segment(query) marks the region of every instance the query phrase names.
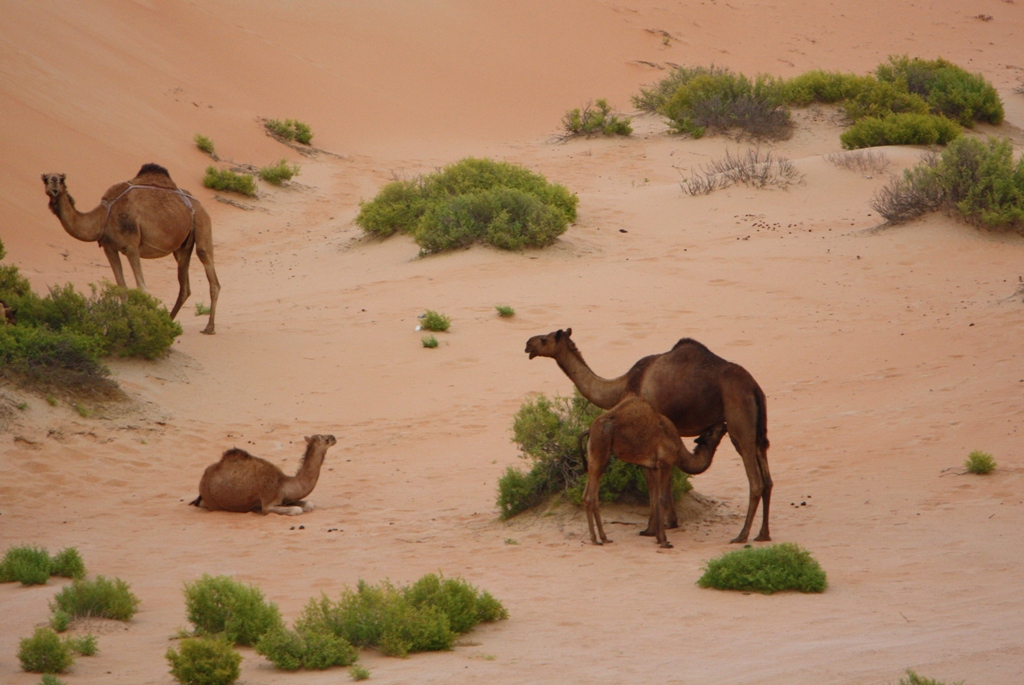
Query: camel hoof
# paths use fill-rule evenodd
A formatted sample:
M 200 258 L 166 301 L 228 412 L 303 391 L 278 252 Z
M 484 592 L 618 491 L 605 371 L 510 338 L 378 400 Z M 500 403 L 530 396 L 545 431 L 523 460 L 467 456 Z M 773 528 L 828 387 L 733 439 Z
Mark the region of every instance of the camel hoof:
M 740 537 L 739 536 L 731 540 L 730 539 L 730 544 L 739 544 L 746 543 L 747 541 L 747 536 L 744 536 Z
M 661 544 L 660 547 L 666 549 L 671 549 L 674 547 L 671 543 L 666 541 L 666 542 Z
M 315 509 L 315 505 L 311 502 L 305 502 L 301 507 L 304 512 L 310 512 L 314 510 Z
M 641 536 L 645 536 L 649 537 L 654 535 L 656 534 L 649 529 L 645 529 L 637 533 Z
M 201 333 L 207 335 L 214 335 L 215 331 L 213 326 L 208 326 L 202 330 Z
M 770 535 L 764 534 L 763 534 L 756 536 L 755 541 L 771 541 L 771 539 Z

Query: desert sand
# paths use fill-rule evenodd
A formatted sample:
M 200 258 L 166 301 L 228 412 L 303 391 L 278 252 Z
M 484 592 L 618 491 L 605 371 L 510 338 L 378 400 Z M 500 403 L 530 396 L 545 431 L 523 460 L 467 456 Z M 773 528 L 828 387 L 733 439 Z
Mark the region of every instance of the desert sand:
M 5 1 L 0 9 L 0 240 L 36 289 L 69 282 L 82 289 L 113 277 L 100 248 L 70 238 L 48 210 L 39 174 L 62 171 L 80 209 L 94 208 L 104 190 L 150 161 L 164 165 L 212 214 L 221 291 L 215 336 L 204 336 L 194 303 L 209 301 L 199 260 L 192 261 L 192 297 L 179 316 L 185 332 L 162 361 L 108 361 L 131 401 L 83 416 L 11 386 L 0 389 L 0 545 L 77 546 L 91 573 L 123 578 L 142 601 L 130 624 L 79 626 L 98 634 L 100 653 L 78 661 L 64 679 L 73 685 L 172 684 L 164 654 L 185 619 L 182 584 L 210 572 L 257 584 L 290 622 L 310 598 L 368 581 L 410 582 L 431 571 L 462 577 L 505 603 L 510 620 L 478 627 L 450 652 L 391 658 L 366 650 L 360 659 L 378 683 L 895 684 L 908 668 L 949 683 L 1024 683 L 1024 417 L 1024 292 L 1024 238 L 976 230 L 942 213 L 882 231 L 869 201 L 890 175 L 917 162 L 920 148 L 884 148 L 888 170 L 863 174 L 828 163 L 842 129 L 835 109 L 795 110 L 796 134 L 771 150 L 794 161 L 802 181 L 787 189 L 735 187 L 692 198 L 679 185 L 690 170 L 748 145 L 720 135 L 696 140 L 670 135 L 660 117 L 636 116 L 630 139 L 555 141 L 564 112 L 599 97 L 629 114 L 629 97 L 679 63 L 790 76 L 816 68 L 866 73 L 892 54 L 946 58 L 986 77 L 1001 91 L 1008 121 L 979 129 L 1024 144 L 1024 96 L 1013 91 L 1024 78 L 1024 10 L 1012 0 L 903 2 L 566 0 L 560 2 L 469 0 L 328 2 L 101 0 L 85 3 Z M 730 550 L 746 508 L 748 481 L 728 440 L 683 506 L 669 551 L 640 536 L 645 508 L 602 507 L 612 545 L 590 546 L 582 511 L 537 512 L 501 523 L 495 505 L 498 478 L 509 465 L 524 465 L 508 433 L 514 413 L 531 393 L 570 395 L 573 386 L 550 359 L 527 360 L 525 339 L 566 326 L 596 373 L 609 377 L 689 336 L 749 370 L 768 395 L 773 539 L 808 548 L 829 574 L 824 595 L 723 593 L 695 585 L 705 561 Z M 352 222 L 360 205 L 392 178 L 427 173 L 469 155 L 522 164 L 579 194 L 579 219 L 552 248 L 518 254 L 481 247 L 423 259 L 410 237 L 368 240 Z M 336 434 L 308 515 L 217 514 L 188 507 L 204 468 L 230 446 L 245 448 L 294 472 L 307 434 Z M 210 159 L 192 145 L 195 132 L 212 138 L 222 159 L 262 166 L 285 157 L 302 173 L 281 189 L 263 184 L 249 211 L 219 202 L 199 181 Z M 16 661 L 17 641 L 47 621 L 49 599 L 66 580 L 39 587 L 0 585 L 0 683 L 37 684 Z M 244 685 L 347 682 L 346 671 L 284 673 L 244 648 Z M 309 122 L 321 154 L 305 157 L 265 135 L 259 116 Z M 172 258 L 143 262 L 149 291 L 172 305 L 177 288 Z M 422 348 L 416 317 L 430 308 L 454 320 L 435 350 Z M 975 448 L 993 454 L 999 467 L 987 477 L 965 475 L 962 463 Z M 494 305 L 514 306 L 516 317 L 499 319 Z

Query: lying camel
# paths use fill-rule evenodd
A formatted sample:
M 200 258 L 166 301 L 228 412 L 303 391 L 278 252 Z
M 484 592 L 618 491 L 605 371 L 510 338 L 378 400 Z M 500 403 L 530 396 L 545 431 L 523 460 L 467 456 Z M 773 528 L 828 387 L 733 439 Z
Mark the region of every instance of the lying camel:
M 756 541 L 771 540 L 769 529 L 769 508 L 773 482 L 770 475 L 767 458 L 768 448 L 766 398 L 756 381 L 743 367 L 718 357 L 702 344 L 684 337 L 669 352 L 643 357 L 625 374 L 613 379 L 600 378 L 589 368 L 572 339 L 572 328 L 532 337 L 527 342 L 526 351 L 531 359 L 537 356 L 552 357 L 585 398 L 602 409 L 611 409 L 628 394 L 637 394 L 650 402 L 655 411 L 666 416 L 675 426 L 679 436 L 699 436 L 694 453 L 696 470 L 681 469 L 690 474 L 698 474 L 709 468 L 719 441 L 726 429 L 744 465 L 749 485 L 748 509 L 742 530 L 731 542 L 742 543 L 747 541 L 758 504 L 763 501 L 762 525 Z M 670 527 L 677 527 L 675 507 L 671 506 L 667 512 Z M 653 534 L 650 524 L 641 534 Z
M 599 496 L 600 480 L 613 454 L 618 459 L 645 468 L 650 496 L 650 514 L 649 525 L 661 548 L 671 548 L 665 532 L 665 507 L 673 506 L 671 495 L 672 468 L 679 465 L 684 471 L 694 466 L 694 455 L 687 450 L 674 425 L 666 416 L 657 413 L 648 401 L 635 395 L 629 395 L 613 408 L 597 417 L 586 433 L 590 435 L 587 447 L 587 482 L 583 497 L 591 540 L 595 545 L 610 542 L 604 532 L 599 510 Z M 718 440 L 724 432 L 724 426 L 717 435 Z M 595 521 L 600 540 L 595 536 Z
M 233 448 L 224 452 L 220 461 L 206 468 L 199 485 L 200 496 L 189 504 L 215 511 L 274 513 L 288 515 L 297 515 L 313 510 L 313 503 L 302 500 L 315 488 L 327 449 L 337 443 L 334 435 L 316 435 L 305 438 L 307 447 L 296 476 L 287 476 L 276 466 L 241 449 Z

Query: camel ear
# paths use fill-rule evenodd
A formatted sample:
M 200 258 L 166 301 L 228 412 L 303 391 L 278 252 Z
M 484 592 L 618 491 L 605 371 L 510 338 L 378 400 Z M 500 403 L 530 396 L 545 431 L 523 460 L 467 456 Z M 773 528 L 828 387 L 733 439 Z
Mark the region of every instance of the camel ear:
M 572 330 L 571 328 L 567 328 L 565 332 L 565 334 L 567 338 L 571 336 L 572 332 Z
M 65 173 L 61 173 L 59 176 L 60 179 L 62 183 L 64 182 L 66 178 L 66 174 Z
M 558 342 L 562 339 L 563 331 L 564 330 L 560 329 L 556 331 L 554 335 L 556 342 Z
M 310 436 L 305 436 L 304 438 L 307 443 L 308 443 L 312 442 L 313 438 Z
M 42 172 L 41 177 L 44 183 L 48 182 L 47 181 L 47 174 L 43 173 Z

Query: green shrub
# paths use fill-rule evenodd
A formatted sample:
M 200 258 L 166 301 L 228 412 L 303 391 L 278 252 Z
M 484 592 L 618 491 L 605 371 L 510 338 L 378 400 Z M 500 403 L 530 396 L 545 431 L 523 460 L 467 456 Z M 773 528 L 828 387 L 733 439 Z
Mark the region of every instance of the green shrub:
M 168 352 L 176 337 L 182 335 L 181 325 L 171 319 L 167 310 L 152 296 L 137 289 L 127 289 L 106 283 L 97 295 L 95 289 L 88 305 L 88 321 L 81 326 L 81 331 L 101 338 L 104 342 L 104 355 L 153 359 L 160 358 Z
M 844 149 L 855 149 L 886 145 L 944 145 L 961 135 L 961 129 L 958 124 L 942 116 L 926 114 L 890 114 L 883 118 L 867 117 L 860 119 L 850 128 L 839 136 Z
M 336 603 L 325 596 L 310 601 L 295 626 L 298 635 L 326 632 L 342 638 L 352 645 L 378 648 L 387 655 L 403 656 L 409 653 L 450 649 L 458 634 L 469 630 L 481 621 L 494 621 L 508 618 L 503 605 L 486 592 L 482 593 L 461 580 L 451 580 L 431 574 L 411 586 L 400 589 L 386 580 L 375 586 L 360 580 L 355 591 L 346 589 Z
M 746 76 L 723 71 L 696 75 L 674 92 L 658 111 L 668 118 L 673 130 L 699 138 L 709 129 L 722 132 L 738 128 L 753 138 L 781 139 L 789 136 L 792 126 L 789 113 L 780 100 L 780 89 L 776 80 L 762 76 L 751 82 Z
M 287 119 L 283 122 L 275 119 L 265 120 L 264 125 L 267 130 L 275 136 L 284 140 L 289 141 L 293 140 L 306 145 L 310 145 L 313 134 L 310 126 L 297 120 Z
M 18 374 L 32 382 L 36 382 L 46 387 L 77 387 L 94 381 L 102 383 L 110 373 L 99 361 L 103 348 L 103 342 L 95 337 L 68 331 L 55 331 L 28 325 L 0 326 L 0 367 Z
M 347 640 L 327 630 L 308 630 L 300 632 L 279 626 L 265 633 L 256 644 L 256 651 L 267 658 L 278 668 L 292 671 L 301 668 L 321 670 L 336 666 L 347 666 L 352 664 L 358 659 L 358 651 Z
M 802 592 L 823 592 L 827 586 L 826 574 L 808 552 L 792 542 L 755 548 L 751 547 L 727 553 L 706 563 L 706 571 L 697 582 L 700 587 L 727 590 L 753 591 L 767 594 L 788 590 L 796 590 Z
M 779 93 L 778 100 L 799 106 L 805 106 L 815 103 L 836 103 L 855 98 L 877 82 L 870 76 L 859 76 L 851 73 L 829 72 L 821 70 L 812 70 L 789 79 L 780 81 L 778 85 Z
M 261 168 L 258 173 L 261 179 L 271 184 L 279 186 L 288 181 L 300 173 L 300 168 L 296 165 L 289 165 L 285 159 L 281 159 L 278 163 L 266 166 Z
M 215 158 L 216 160 L 216 155 L 213 141 L 209 138 L 198 133 L 196 133 L 194 137 L 194 142 L 197 148 L 203 152 Z
M 40 685 L 67 685 L 66 682 L 58 678 L 52 674 L 44 674 L 39 684 Z
M 944 206 L 955 210 L 967 221 L 994 229 L 1019 228 L 1024 225 L 1024 157 L 1014 165 L 1012 144 L 1007 140 L 990 138 L 986 141 L 964 137 L 951 142 L 941 155 L 930 156 L 881 189 L 872 199 L 872 204 L 889 222 L 898 223 Z
M 371 674 L 369 670 L 362 666 L 358 665 L 354 665 L 349 670 L 349 674 L 352 680 L 359 681 L 369 679 Z
M 71 617 L 64 610 L 57 610 L 50 616 L 49 623 L 50 627 L 56 632 L 61 633 L 66 631 L 70 625 Z
M 522 457 L 533 461 L 528 473 L 509 465 L 498 482 L 497 504 L 502 519 L 508 519 L 547 500 L 551 495 L 564 492 L 571 502 L 580 504 L 586 481 L 586 464 L 580 436 L 603 410 L 590 403 L 575 390 L 572 398 L 556 397 L 552 401 L 542 394 L 522 404 L 513 421 L 512 439 L 519 447 Z M 599 495 L 602 502 L 627 501 L 647 503 L 649 499 L 644 472 L 639 466 L 612 459 L 602 478 Z M 673 473 L 673 491 L 676 498 L 692 488 L 686 475 L 677 469 Z
M 945 685 L 945 683 L 937 680 L 920 676 L 912 670 L 908 669 L 906 672 L 906 677 L 900 679 L 898 685 Z M 963 681 L 960 681 L 952 685 L 963 685 Z
M 437 348 L 439 344 L 437 338 L 432 335 L 424 336 L 421 338 L 421 342 L 424 348 L 432 349 Z
M 88 617 L 97 617 L 125 621 L 130 620 L 137 610 L 139 599 L 130 591 L 130 587 L 125 581 L 116 578 L 107 580 L 104 576 L 97 576 L 94 581 L 74 580 L 72 584 L 64 587 L 54 598 L 50 605 L 52 612 L 63 611 L 71 618 Z
M 446 331 L 450 328 L 451 322 L 449 317 L 433 310 L 427 310 L 421 318 L 421 326 L 423 330 L 438 332 L 442 332 Z
M 39 673 L 62 673 L 70 667 L 74 659 L 71 649 L 49 628 L 41 627 L 36 629 L 33 637 L 21 639 L 19 643 L 18 658 L 24 671 Z
M 975 450 L 970 453 L 964 465 L 968 472 L 973 474 L 982 475 L 990 473 L 995 469 L 996 464 L 991 454 L 979 450 Z
M 728 69 L 713 66 L 707 67 L 689 67 L 679 66 L 672 69 L 667 76 L 657 83 L 640 89 L 640 94 L 632 97 L 633 105 L 640 111 L 650 113 L 660 112 L 677 90 L 689 84 L 695 77 L 702 76 L 718 77 L 729 73 Z
M 196 312 L 196 316 L 202 316 L 210 314 L 211 311 L 209 306 L 204 303 L 200 301 L 196 303 L 195 308 Z
M 85 577 L 86 573 L 84 562 L 81 557 L 76 548 L 70 547 L 62 550 L 51 558 L 51 575 L 76 579 L 80 579 Z
M 956 121 L 964 126 L 971 127 L 976 120 L 998 125 L 1002 122 L 1004 115 L 1003 105 L 997 91 L 979 74 L 971 74 L 962 68 L 941 58 L 934 60 L 913 59 L 904 56 L 890 56 L 888 63 L 880 65 L 875 72 L 879 81 L 893 84 L 927 101 L 930 111 Z
M 944 150 L 935 171 L 938 183 L 943 188 L 945 201 L 954 207 L 966 220 L 993 228 L 1018 226 L 1024 223 L 1024 157 L 1014 165 L 1012 143 L 1007 139 L 989 138 L 986 142 L 971 137 L 956 141 Z
M 566 113 L 562 120 L 562 126 L 565 131 L 564 138 L 600 136 L 631 135 L 632 129 L 629 117 L 620 117 L 613 113 L 606 100 L 598 99 L 593 103 L 589 103 L 581 109 L 577 108 Z
M 0 582 L 21 582 L 24 586 L 45 584 L 51 575 L 51 559 L 46 549 L 27 546 L 9 547 L 0 563 Z
M 165 656 L 171 668 L 170 672 L 177 682 L 183 685 L 229 685 L 237 680 L 240 674 L 241 655 L 234 651 L 230 642 L 221 639 L 199 638 L 185 638 L 180 645 L 180 652 L 170 647 Z
M 204 187 L 220 191 L 234 192 L 252 197 L 256 196 L 256 185 L 252 175 L 248 174 L 241 174 L 228 170 L 219 170 L 212 166 L 208 166 L 203 179 Z
M 276 604 L 265 602 L 262 591 L 258 587 L 241 583 L 227 576 L 211 576 L 205 573 L 200 580 L 185 584 L 184 590 L 188 620 L 193 624 L 197 635 L 215 635 L 223 633 L 226 639 L 233 643 L 245 645 L 255 645 L 263 634 L 283 624 Z
M 515 310 L 511 306 L 497 305 L 495 308 L 499 316 L 505 318 L 509 318 L 515 316 Z
M 71 651 L 82 656 L 92 656 L 96 654 L 98 650 L 97 641 L 96 637 L 90 633 L 86 635 L 78 637 L 68 637 L 65 642 Z
M 928 103 L 920 96 L 906 91 L 897 84 L 872 80 L 853 97 L 845 101 L 843 107 L 848 117 L 855 122 L 867 117 L 881 118 L 894 114 L 917 114 L 922 115 L 930 113 Z
M 367 234 L 383 237 L 399 232 L 412 234 L 424 254 L 468 246 L 476 242 L 484 242 L 506 250 L 547 246 L 566 230 L 568 223 L 575 220 L 578 199 L 562 186 L 548 183 L 543 176 L 507 163 L 483 159 L 467 158 L 433 174 L 413 180 L 397 180 L 385 186 L 372 201 L 362 203 L 355 221 Z

